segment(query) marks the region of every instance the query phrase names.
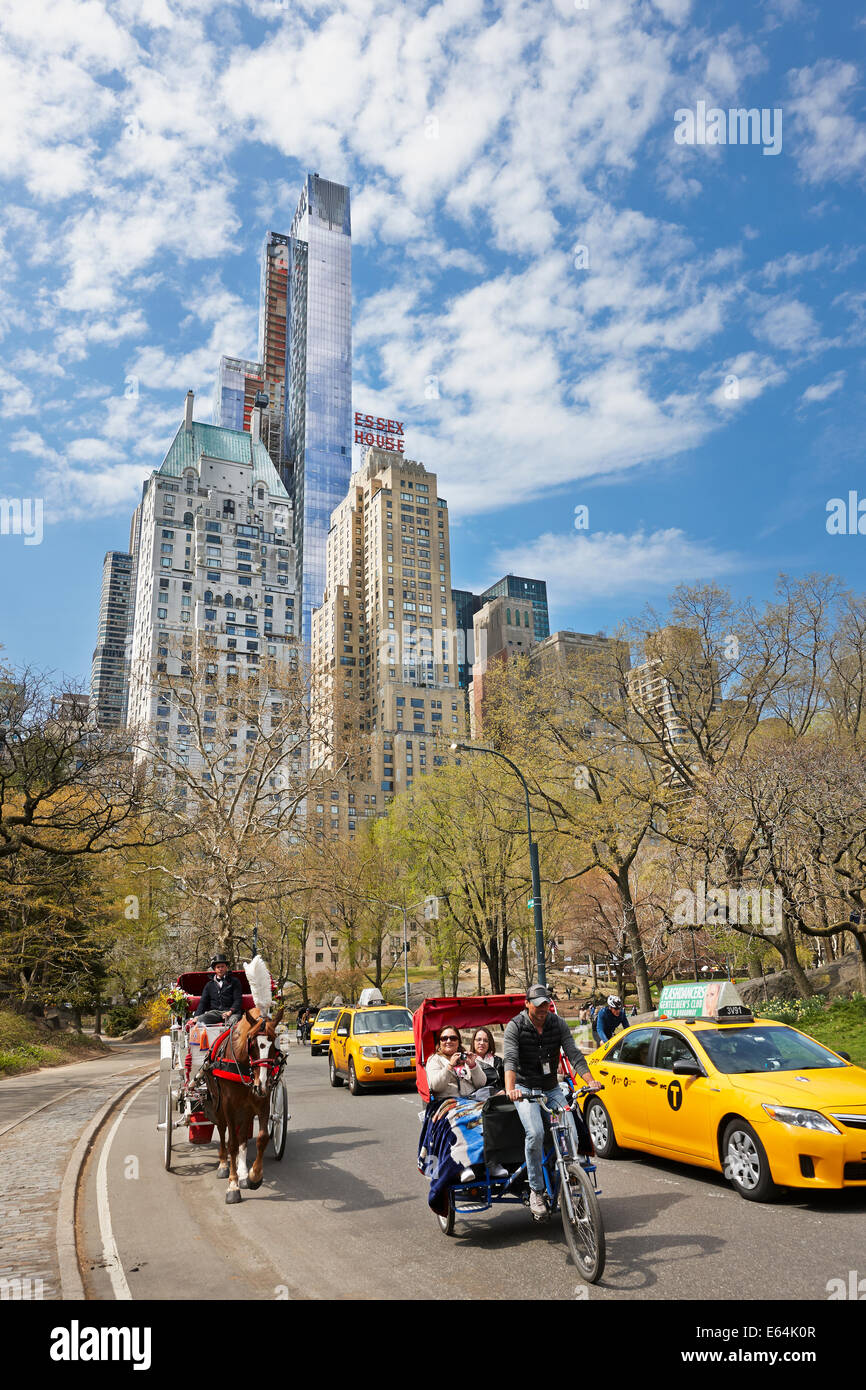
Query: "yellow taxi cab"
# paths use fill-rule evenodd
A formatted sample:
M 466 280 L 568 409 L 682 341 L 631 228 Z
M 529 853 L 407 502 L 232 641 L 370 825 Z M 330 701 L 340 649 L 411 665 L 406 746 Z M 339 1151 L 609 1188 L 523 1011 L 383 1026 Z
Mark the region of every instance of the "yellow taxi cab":
M 328 1043 L 336 1021 L 341 1011 L 340 1007 L 328 1007 L 319 1009 L 310 1031 L 310 1050 L 312 1056 L 319 1055 L 328 1051 Z
M 740 1001 L 732 984 L 690 986 L 691 998 L 684 1008 L 670 992 L 686 987 L 665 987 L 659 1005 L 659 1018 L 618 1033 L 585 1059 L 593 1076 L 604 1089 L 583 1099 L 583 1112 L 597 1152 L 603 1158 L 615 1158 L 622 1149 L 631 1149 L 723 1172 L 744 1199 L 771 1201 L 778 1187 L 833 1189 L 866 1185 L 866 1071 L 789 1025 L 754 1017 Z
M 341 1086 L 345 1077 L 352 1095 L 358 1096 L 372 1083 L 404 1084 L 413 1080 L 415 1075 L 415 1051 L 412 1013 L 405 1007 L 380 1003 L 362 1007 L 347 1007 L 341 1010 L 330 1038 L 329 1049 L 329 1074 L 331 1087 Z

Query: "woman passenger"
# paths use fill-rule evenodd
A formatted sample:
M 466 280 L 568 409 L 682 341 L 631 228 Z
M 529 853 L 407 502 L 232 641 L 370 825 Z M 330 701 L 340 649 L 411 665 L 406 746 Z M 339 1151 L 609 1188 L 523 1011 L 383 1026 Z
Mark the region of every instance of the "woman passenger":
M 485 1072 L 474 1053 L 463 1054 L 461 1034 L 453 1025 L 447 1025 L 441 1030 L 435 1051 L 431 1056 L 426 1066 L 428 1082 L 431 1093 L 438 1099 L 454 1096 L 471 1097 L 475 1090 L 488 1084 Z
M 485 1074 L 486 1084 L 490 1086 L 496 1091 L 504 1088 L 504 1060 L 496 1054 L 493 1036 L 489 1028 L 483 1026 L 476 1029 L 472 1042 L 472 1047 Z

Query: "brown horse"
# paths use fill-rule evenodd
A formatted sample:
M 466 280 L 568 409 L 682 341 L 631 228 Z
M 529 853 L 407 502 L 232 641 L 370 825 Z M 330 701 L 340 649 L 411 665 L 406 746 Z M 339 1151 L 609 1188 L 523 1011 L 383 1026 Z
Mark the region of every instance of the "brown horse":
M 276 1028 L 282 1017 L 283 1009 L 272 1018 L 263 1018 L 257 1008 L 246 1012 L 230 1031 L 216 1054 L 205 1065 L 201 1078 L 206 1083 L 208 1095 L 207 1109 L 220 1133 L 218 1178 L 229 1178 L 226 1204 L 241 1202 L 241 1188 L 258 1189 L 262 1183 L 263 1156 L 269 1138 L 268 1121 L 272 1090 L 279 1078 L 284 1060 L 276 1044 Z M 256 1157 L 251 1169 L 247 1169 L 247 1144 L 252 1135 L 254 1117 L 259 1121 Z

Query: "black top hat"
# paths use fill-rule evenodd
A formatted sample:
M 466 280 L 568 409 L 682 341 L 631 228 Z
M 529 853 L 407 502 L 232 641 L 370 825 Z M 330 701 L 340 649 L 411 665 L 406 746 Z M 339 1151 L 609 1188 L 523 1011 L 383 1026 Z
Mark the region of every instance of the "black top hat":
M 213 956 L 210 963 L 212 968 L 221 963 L 228 965 L 229 963 L 226 956 L 220 953 Z

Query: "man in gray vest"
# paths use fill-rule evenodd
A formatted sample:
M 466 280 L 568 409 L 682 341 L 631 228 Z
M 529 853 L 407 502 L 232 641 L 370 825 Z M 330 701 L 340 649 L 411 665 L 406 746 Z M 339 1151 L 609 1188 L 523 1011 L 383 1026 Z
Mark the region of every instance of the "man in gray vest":
M 551 995 L 545 987 L 534 984 L 527 993 L 525 1010 L 507 1024 L 504 1034 L 504 1064 L 506 1093 L 515 1104 L 526 1133 L 526 1160 L 530 1189 L 530 1211 L 536 1220 L 547 1215 L 542 1167 L 543 1141 L 543 1118 L 540 1104 L 523 1098 L 527 1095 L 543 1096 L 547 1105 L 553 1108 L 567 1106 L 567 1098 L 558 1081 L 560 1051 L 564 1051 L 570 1063 L 592 1090 L 600 1090 L 600 1083 L 594 1081 L 565 1021 L 551 1010 Z M 577 1135 L 573 1117 L 569 1112 L 567 1120 L 577 1150 Z

